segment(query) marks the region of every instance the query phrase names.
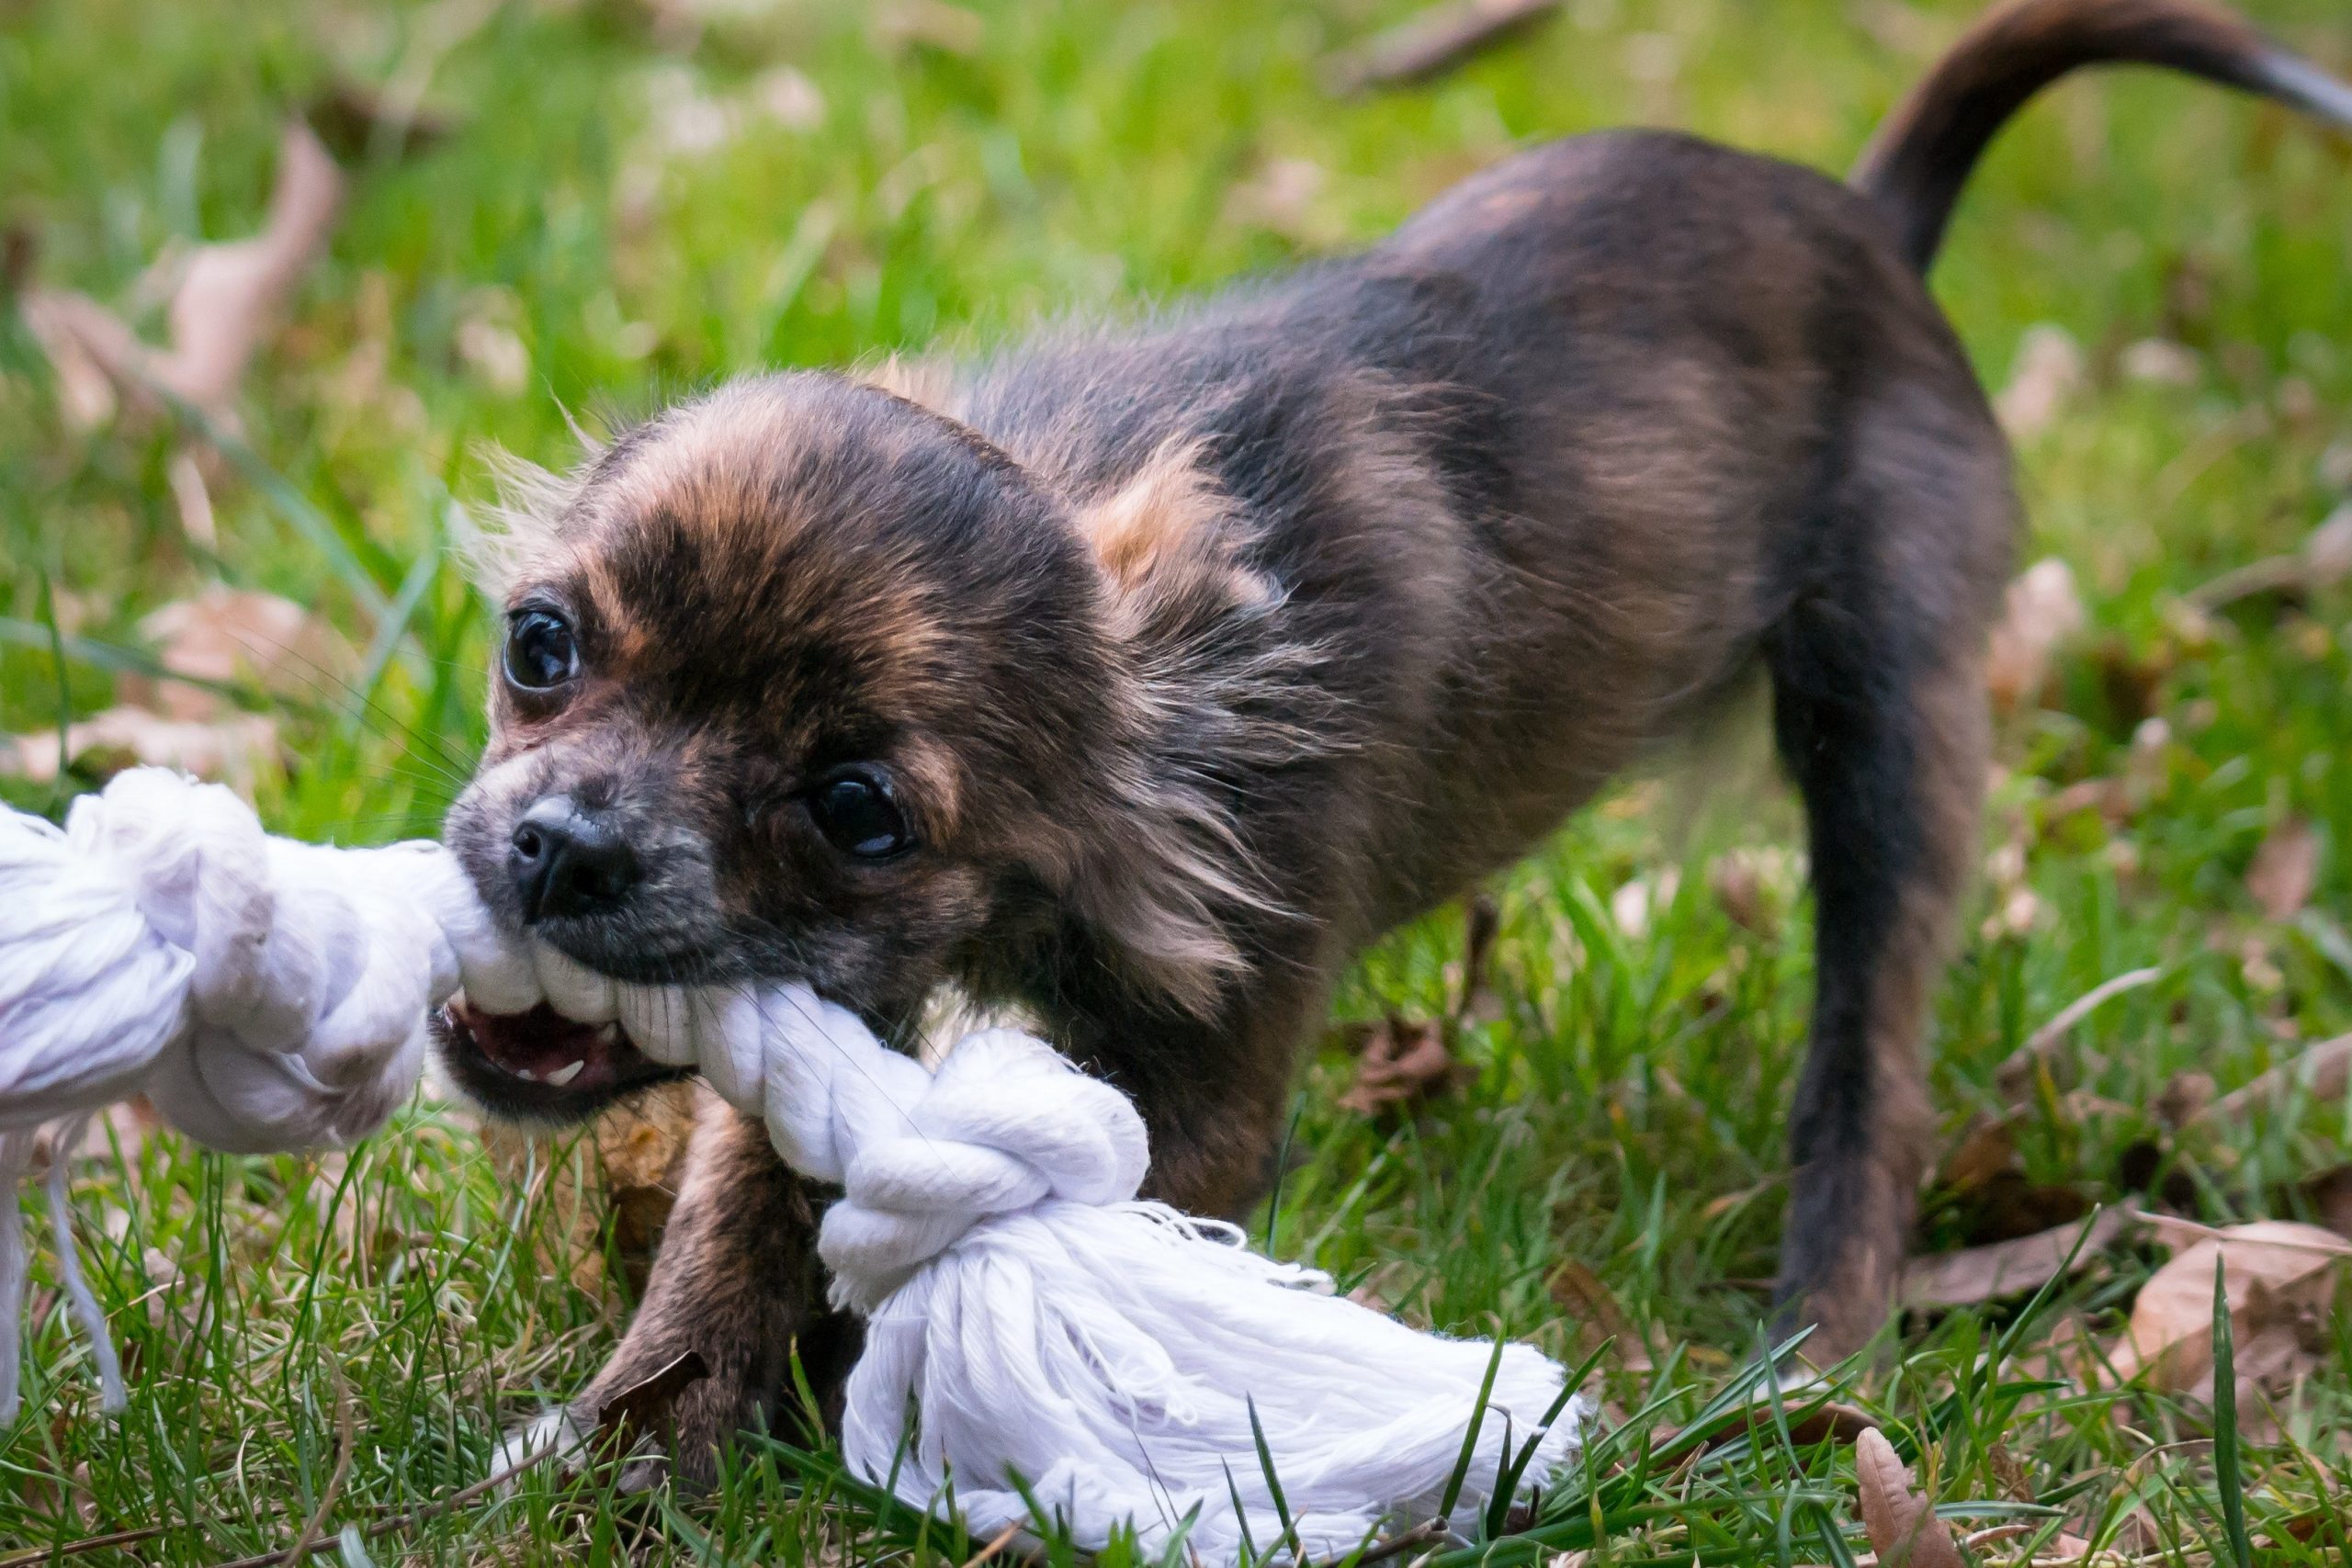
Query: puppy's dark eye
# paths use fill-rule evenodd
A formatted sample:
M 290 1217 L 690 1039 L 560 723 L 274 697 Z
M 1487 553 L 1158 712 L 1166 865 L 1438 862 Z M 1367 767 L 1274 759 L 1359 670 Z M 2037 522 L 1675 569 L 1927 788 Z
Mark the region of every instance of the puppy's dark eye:
M 894 797 L 888 775 L 872 767 L 855 766 L 837 771 L 820 783 L 808 798 L 812 819 L 828 840 L 844 853 L 865 860 L 884 860 L 912 847 L 914 838 Z
M 561 684 L 577 673 L 578 655 L 571 627 L 561 616 L 548 610 L 524 611 L 511 617 L 504 654 L 506 678 L 517 688 L 542 693 Z

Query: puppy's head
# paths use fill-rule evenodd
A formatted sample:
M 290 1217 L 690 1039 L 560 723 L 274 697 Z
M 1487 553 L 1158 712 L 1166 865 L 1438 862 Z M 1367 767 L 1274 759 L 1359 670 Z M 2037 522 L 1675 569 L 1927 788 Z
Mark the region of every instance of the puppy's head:
M 506 628 L 492 680 L 492 739 L 478 776 L 449 815 L 444 835 L 502 920 L 599 975 L 641 984 L 727 985 L 794 978 L 874 1016 L 907 1015 L 1011 904 L 1059 905 L 1093 922 L 1181 1002 L 1197 1001 L 1237 960 L 1212 908 L 1234 875 L 1229 831 L 1189 782 L 1158 778 L 1148 737 L 1165 724 L 1129 592 L 1142 582 L 1136 509 L 1199 508 L 1199 496 L 1162 472 L 1091 500 L 1057 494 L 964 426 L 882 390 L 835 378 L 796 374 L 740 382 L 629 432 L 566 481 L 543 477 L 497 552 Z M 460 1009 L 444 1051 L 459 1081 L 494 1108 L 548 1117 L 582 1112 L 661 1072 L 605 1030 L 605 1057 L 551 1089 L 534 1055 L 578 1050 L 469 1029 Z

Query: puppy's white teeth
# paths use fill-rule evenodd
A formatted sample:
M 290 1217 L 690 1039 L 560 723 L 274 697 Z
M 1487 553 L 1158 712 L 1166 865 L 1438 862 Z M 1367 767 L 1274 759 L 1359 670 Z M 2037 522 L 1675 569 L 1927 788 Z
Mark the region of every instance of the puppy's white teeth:
M 523 1081 L 535 1083 L 539 1081 L 537 1075 L 533 1070 L 526 1068 L 518 1068 L 513 1070 L 513 1076 Z
M 597 1037 L 602 1043 L 607 1046 L 617 1046 L 622 1041 L 622 1032 L 617 1022 L 603 1024 L 597 1032 Z
M 584 1060 L 576 1060 L 567 1066 L 548 1074 L 543 1081 L 548 1086 L 560 1088 L 566 1086 L 584 1069 Z

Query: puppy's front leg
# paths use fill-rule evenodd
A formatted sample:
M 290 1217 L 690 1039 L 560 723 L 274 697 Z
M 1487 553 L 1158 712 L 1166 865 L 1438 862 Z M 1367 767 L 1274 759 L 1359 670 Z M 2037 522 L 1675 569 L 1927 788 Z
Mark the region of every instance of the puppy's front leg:
M 775 1421 L 779 1400 L 788 1398 L 789 1358 L 797 1346 L 813 1389 L 831 1405 L 858 1348 L 860 1330 L 854 1319 L 828 1309 L 814 1240 L 827 1190 L 802 1181 L 775 1155 L 763 1124 L 709 1100 L 695 1130 L 680 1194 L 657 1251 L 644 1301 L 612 1358 L 566 1415 L 577 1431 L 592 1427 L 605 1403 L 654 1374 L 690 1350 L 701 1353 L 710 1375 L 684 1392 L 674 1406 L 672 1464 L 679 1480 L 705 1484 L 715 1476 L 717 1453 L 738 1431 Z

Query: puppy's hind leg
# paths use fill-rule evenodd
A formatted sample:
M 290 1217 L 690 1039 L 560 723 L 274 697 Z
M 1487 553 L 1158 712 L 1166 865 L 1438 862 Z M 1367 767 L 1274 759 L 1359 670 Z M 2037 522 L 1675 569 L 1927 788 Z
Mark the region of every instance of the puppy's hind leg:
M 1804 1353 L 1823 1365 L 1863 1346 L 1885 1321 L 1935 1132 L 1920 1043 L 1957 904 L 1975 855 L 1989 735 L 1982 671 L 1986 612 L 2004 577 L 2012 511 L 2000 452 L 1912 440 L 1899 487 L 1861 468 L 1824 526 L 1808 586 L 1768 640 L 1778 745 L 1804 797 L 1815 904 L 1817 986 L 1809 1047 L 1791 1125 L 1793 1170 L 1778 1294 L 1784 1327 L 1817 1326 Z

